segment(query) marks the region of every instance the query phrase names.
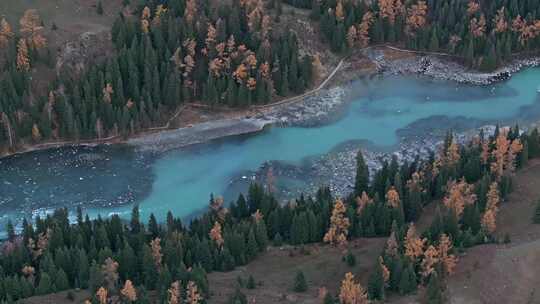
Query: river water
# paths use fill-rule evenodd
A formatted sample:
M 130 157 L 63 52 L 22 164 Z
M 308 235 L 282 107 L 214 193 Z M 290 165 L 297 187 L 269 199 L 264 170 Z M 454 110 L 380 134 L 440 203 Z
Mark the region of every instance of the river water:
M 389 149 L 399 143 L 401 135 L 408 133 L 425 133 L 434 130 L 474 126 L 489 123 L 509 123 L 534 121 L 540 118 L 540 99 L 536 89 L 540 84 L 540 68 L 531 68 L 518 73 L 509 80 L 492 86 L 473 86 L 412 76 L 377 77 L 359 80 L 350 84 L 350 104 L 342 117 L 332 123 L 317 127 L 272 127 L 258 134 L 230 138 L 159 154 L 140 153 L 132 147 L 120 145 L 89 148 L 64 148 L 33 152 L 0 159 L 0 231 L 9 218 L 18 221 L 22 218 L 49 212 L 55 208 L 65 206 L 73 209 L 80 204 L 91 216 L 117 213 L 127 218 L 134 203 L 140 204 L 142 216 L 148 216 L 152 211 L 161 220 L 169 209 L 177 216 L 189 216 L 201 211 L 207 204 L 211 192 L 217 195 L 226 194 L 226 199 L 232 199 L 241 189 L 234 180 L 244 180 L 246 186 L 253 177 L 253 172 L 267 161 L 276 160 L 295 165 L 300 164 L 307 158 L 327 153 L 340 144 L 352 140 L 365 140 L 376 146 Z

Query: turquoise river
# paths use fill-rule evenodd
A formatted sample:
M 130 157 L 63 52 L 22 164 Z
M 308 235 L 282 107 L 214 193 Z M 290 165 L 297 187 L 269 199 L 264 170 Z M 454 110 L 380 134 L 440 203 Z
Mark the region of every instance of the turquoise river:
M 241 178 L 243 172 L 255 171 L 267 161 L 278 160 L 293 164 L 299 164 L 308 157 L 327 153 L 340 144 L 352 140 L 368 140 L 372 145 L 390 149 L 399 142 L 398 132 L 415 127 L 417 132 L 453 128 L 458 124 L 477 126 L 484 123 L 526 123 L 540 119 L 540 100 L 537 88 L 540 84 L 540 68 L 530 68 L 516 74 L 509 80 L 491 86 L 475 86 L 411 76 L 377 77 L 355 81 L 347 85 L 351 88 L 350 101 L 344 114 L 334 122 L 316 127 L 271 127 L 257 134 L 222 139 L 204 144 L 158 154 L 141 153 L 128 146 L 103 146 L 92 148 L 65 148 L 27 153 L 0 159 L 0 226 L 10 219 L 19 222 L 24 217 L 46 213 L 58 207 L 67 207 L 72 210 L 79 205 L 91 215 L 100 214 L 104 216 L 116 213 L 127 219 L 133 204 L 139 203 L 143 217 L 153 212 L 161 220 L 169 209 L 176 215 L 186 217 L 198 212 L 206 206 L 211 192 L 217 195 L 228 193 L 228 200 L 237 195 L 230 187 L 232 178 Z

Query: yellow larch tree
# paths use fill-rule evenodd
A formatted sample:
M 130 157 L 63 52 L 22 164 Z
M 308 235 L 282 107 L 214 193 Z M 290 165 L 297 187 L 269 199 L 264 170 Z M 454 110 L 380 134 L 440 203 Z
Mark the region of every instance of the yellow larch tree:
M 17 68 L 20 71 L 28 71 L 30 68 L 30 63 L 28 49 L 27 45 L 26 40 L 22 39 L 20 39 L 17 46 L 17 56 L 16 60 Z
M 390 272 L 389 270 L 384 263 L 384 258 L 383 260 L 382 256 L 379 256 L 379 267 L 381 267 L 381 270 L 383 278 L 384 283 L 386 284 L 389 282 L 390 276 Z
M 501 131 L 497 137 L 495 141 L 495 149 L 491 152 L 494 160 L 491 164 L 491 171 L 498 180 L 503 176 L 505 167 L 506 156 L 508 152 L 510 146 L 510 142 L 507 138 L 507 134 L 505 131 Z
M 465 206 L 474 204 L 476 200 L 476 196 L 473 185 L 468 184 L 463 178 L 459 182 L 453 181 L 449 182 L 447 189 L 447 194 L 443 200 L 444 205 L 449 209 L 453 210 L 458 219 L 462 216 Z
M 151 250 L 155 265 L 159 271 L 160 267 L 161 269 L 163 255 L 161 251 L 161 239 L 158 237 L 150 241 Z
M 344 10 L 343 5 L 341 0 L 338 0 L 336 5 L 335 12 L 335 16 L 337 20 L 337 21 L 342 22 L 344 19 Z
M 437 249 L 432 245 L 431 245 L 425 250 L 423 259 L 421 263 L 421 273 L 423 278 L 426 279 L 435 271 L 435 267 L 436 265 L 439 261 L 439 253 Z
M 368 46 L 370 41 L 369 32 L 369 30 L 371 26 L 374 21 L 374 17 L 372 12 L 368 11 L 363 15 L 361 23 L 358 25 L 358 29 L 357 31 L 358 35 L 358 39 L 360 47 L 364 48 Z
M 502 33 L 507 31 L 508 27 L 508 23 L 506 19 L 505 12 L 505 7 L 503 6 L 498 10 L 493 20 L 495 31 L 497 33 Z
M 471 19 L 469 28 L 471 33 L 473 37 L 477 38 L 482 37 L 485 35 L 486 27 L 486 20 L 484 15 L 482 14 L 478 20 L 476 17 Z
M 386 195 L 386 201 L 389 207 L 390 206 L 392 208 L 399 208 L 400 204 L 400 199 L 399 194 L 395 187 L 393 185 L 388 191 Z
M 496 215 L 495 211 L 491 209 L 487 209 L 484 213 L 481 220 L 481 226 L 484 231 L 488 234 L 492 234 L 496 229 Z
M 417 235 L 415 225 L 411 223 L 407 231 L 405 239 L 405 256 L 409 257 L 412 261 L 416 261 L 424 252 L 424 247 L 427 240 L 426 239 L 422 239 Z
M 114 260 L 112 258 L 108 257 L 104 262 L 104 263 L 101 267 L 101 271 L 108 290 L 115 290 L 116 286 L 117 283 L 119 278 L 118 269 L 119 264 Z
M 210 230 L 209 235 L 210 239 L 214 241 L 218 247 L 218 248 L 222 248 L 224 241 L 222 234 L 222 228 L 220 223 L 216 221 L 214 224 L 213 228 Z
M 107 103 L 111 103 L 112 99 L 112 95 L 114 92 L 112 85 L 109 83 L 107 83 L 105 87 L 104 87 L 102 91 L 103 97 L 103 101 Z
M 491 209 L 495 211 L 496 213 L 498 210 L 498 205 L 500 201 L 500 196 L 498 187 L 498 183 L 496 181 L 492 183 L 491 183 L 487 194 L 486 195 L 487 198 L 486 209 Z
M 130 302 L 134 302 L 137 301 L 137 293 L 135 288 L 131 280 L 126 280 L 124 284 L 124 286 L 121 291 L 121 295 L 128 301 Z
M 45 47 L 46 43 L 46 39 L 42 36 L 43 27 L 37 10 L 33 9 L 28 9 L 30 10 L 26 10 L 23 16 L 20 20 L 20 31 L 23 36 L 31 47 L 38 49 Z
M 407 35 L 411 36 L 415 36 L 416 30 L 425 26 L 426 22 L 427 11 L 428 9 L 426 1 L 421 0 L 414 4 L 408 9 L 406 21 L 406 26 L 405 31 Z
M 196 304 L 200 303 L 202 299 L 203 299 L 198 290 L 198 288 L 194 281 L 189 281 L 186 288 L 186 304 Z
M 341 304 L 368 304 L 369 302 L 367 297 L 367 293 L 364 289 L 359 283 L 355 283 L 354 276 L 351 272 L 345 273 L 345 277 L 342 281 L 339 294 L 339 300 Z
M 468 15 L 473 15 L 477 12 L 478 12 L 480 8 L 480 4 L 478 2 L 474 1 L 469 1 L 467 7 L 467 11 Z
M 338 199 L 335 203 L 330 220 L 330 228 L 324 236 L 323 241 L 332 245 L 345 246 L 347 242 L 348 229 L 350 225 L 349 219 L 345 216 L 346 208 L 342 200 Z
M 108 296 L 108 292 L 106 288 L 102 287 L 101 287 L 97 290 L 96 294 L 96 298 L 97 298 L 99 303 L 102 304 L 107 304 Z
M 9 24 L 4 17 L 0 21 L 0 47 L 6 47 L 9 41 L 14 35 L 11 28 L 10 24 Z
M 440 235 L 438 248 L 439 258 L 445 273 L 446 274 L 452 274 L 454 270 L 457 263 L 457 259 L 454 254 L 449 254 L 453 247 L 452 242 L 447 235 L 443 233 Z
M 185 18 L 188 23 L 192 23 L 197 13 L 197 5 L 196 0 L 187 0 L 185 4 L 185 8 L 184 15 Z
M 515 171 L 516 163 L 515 163 L 517 155 L 523 150 L 523 144 L 522 146 L 521 141 L 518 137 L 517 139 L 513 140 L 507 153 L 506 160 L 506 170 L 509 174 L 513 174 Z
M 357 207 L 356 210 L 357 214 L 360 215 L 364 209 L 366 207 L 370 204 L 374 202 L 373 201 L 364 190 L 361 195 L 362 196 L 357 197 L 356 200 Z
M 170 287 L 167 291 L 168 295 L 168 304 L 180 304 L 182 303 L 181 290 L 181 286 L 179 281 L 176 281 L 172 283 Z

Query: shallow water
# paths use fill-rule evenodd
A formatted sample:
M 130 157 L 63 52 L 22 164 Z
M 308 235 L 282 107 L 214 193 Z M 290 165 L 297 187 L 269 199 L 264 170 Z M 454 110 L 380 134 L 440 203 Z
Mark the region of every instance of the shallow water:
M 379 147 L 391 147 L 399 142 L 398 133 L 410 126 L 428 131 L 435 127 L 443 129 L 453 127 L 450 122 L 455 121 L 461 124 L 465 121 L 475 124 L 483 123 L 527 121 L 540 118 L 540 106 L 537 90 L 540 80 L 540 67 L 516 73 L 509 81 L 488 87 L 478 87 L 409 76 L 398 76 L 360 80 L 352 83 L 351 103 L 347 112 L 341 119 L 331 124 L 314 128 L 289 127 L 268 129 L 256 135 L 237 137 L 170 152 L 156 156 L 139 154 L 129 147 L 117 146 L 77 149 L 68 148 L 30 153 L 0 160 L 0 209 L 4 222 L 8 217 L 17 218 L 47 211 L 60 206 L 73 207 L 80 204 L 92 215 L 118 213 L 127 217 L 133 203 L 139 203 L 144 217 L 153 212 L 162 220 L 168 209 L 178 216 L 189 216 L 205 207 L 211 191 L 217 195 L 227 193 L 230 200 L 240 189 L 228 189 L 232 179 L 244 179 L 246 186 L 252 177 L 249 173 L 256 170 L 267 161 L 278 160 L 298 165 L 307 157 L 324 154 L 341 143 L 352 140 L 367 140 Z

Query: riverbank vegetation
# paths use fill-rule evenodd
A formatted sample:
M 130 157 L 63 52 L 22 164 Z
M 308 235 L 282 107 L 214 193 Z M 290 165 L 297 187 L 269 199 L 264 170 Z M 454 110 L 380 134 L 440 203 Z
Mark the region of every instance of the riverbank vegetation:
M 469 66 L 489 70 L 509 61 L 514 53 L 535 53 L 540 46 L 540 21 L 537 16 L 540 5 L 537 1 L 480 1 L 476 0 L 462 1 L 455 0 L 433 1 L 421 1 L 381 0 L 368 2 L 362 1 L 330 0 L 288 0 L 287 3 L 297 7 L 312 9 L 311 17 L 320 22 L 320 32 L 323 39 L 328 42 L 332 49 L 337 52 L 343 52 L 375 44 L 387 43 L 399 45 L 414 50 L 447 53 L 462 58 Z
M 146 226 L 140 219 L 138 207 L 134 207 L 129 224 L 117 217 L 90 219 L 78 210 L 75 224 L 70 224 L 67 210 L 61 209 L 46 218 L 37 218 L 34 223 L 24 221 L 20 235 L 16 234 L 13 225 L 8 226 L 8 239 L 2 246 L 0 282 L 0 299 L 8 301 L 75 288 L 89 289 L 95 303 L 120 300 L 129 303 L 174 302 L 175 297 L 198 299 L 188 303 L 203 303 L 212 293 L 205 274 L 215 271 L 228 271 L 251 262 L 269 246 L 285 243 L 298 246 L 323 242 L 342 249 L 346 263 L 354 265 L 354 258 L 347 254 L 349 240 L 364 237 L 389 237 L 366 287 L 359 286 L 351 274 L 345 278 L 341 292 L 335 299 L 330 295 L 330 302 L 348 303 L 347 297 L 382 299 L 393 293 L 406 294 L 417 291 L 417 285 L 426 285 L 429 299 L 442 299 L 445 280 L 457 264 L 456 251 L 482 243 L 499 241 L 496 234 L 498 209 L 512 188 L 512 175 L 532 157 L 540 157 L 540 138 L 537 131 L 522 134 L 516 129 L 498 129 L 493 136 L 479 136 L 464 144 L 458 144 L 450 134 L 440 150 L 429 159 L 399 165 L 397 160 L 387 163 L 371 178 L 359 154 L 355 193 L 345 198 L 334 198 L 329 189 L 321 188 L 315 197 L 303 197 L 282 206 L 263 186 L 252 185 L 247 196 L 240 195 L 237 200 L 226 207 L 221 198 L 211 196 L 208 212 L 186 226 L 169 212 L 165 224 L 160 225 L 152 214 Z M 414 223 L 428 204 L 437 204 L 435 215 L 430 226 L 420 232 Z
M 58 70 L 57 75 L 44 89 L 38 90 L 32 80 L 34 68 L 43 62 L 53 67 L 55 59 L 48 47 L 41 20 L 37 10 L 28 10 L 20 20 L 21 28 L 17 31 L 3 18 L 0 25 L 0 43 L 5 60 L 0 61 L 3 75 L 0 79 L 0 146 L 14 150 L 18 144 L 33 144 L 53 139 L 74 140 L 125 136 L 163 124 L 186 102 L 201 102 L 210 106 L 246 107 L 256 104 L 265 104 L 282 96 L 301 93 L 314 83 L 313 56 L 301 55 L 296 35 L 287 29 L 275 27 L 274 18 L 261 1 L 243 1 L 221 2 L 172 0 L 159 2 L 145 1 L 126 9 L 119 15 L 112 28 L 112 40 L 116 50 L 102 62 L 93 62 L 78 75 Z

